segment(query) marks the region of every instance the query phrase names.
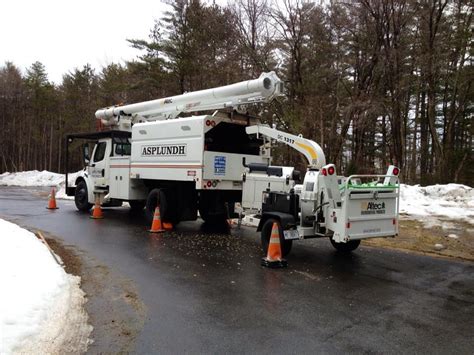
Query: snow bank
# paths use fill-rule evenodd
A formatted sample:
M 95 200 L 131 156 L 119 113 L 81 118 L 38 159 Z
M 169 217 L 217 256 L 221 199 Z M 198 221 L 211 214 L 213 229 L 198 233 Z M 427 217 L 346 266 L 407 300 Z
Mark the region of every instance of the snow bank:
M 417 185 L 413 186 L 402 184 L 401 191 L 400 212 L 421 220 L 433 224 L 440 224 L 435 221 L 436 217 L 446 217 L 452 219 L 463 220 L 474 225 L 474 189 L 465 185 L 451 183 L 446 185 L 434 185 L 423 187 Z
M 58 186 L 64 183 L 65 178 L 63 174 L 59 174 L 47 171 L 46 170 L 42 171 L 32 170 L 34 171 L 27 171 L 23 172 L 11 173 L 7 172 L 0 175 L 0 185 L 13 186 L 33 187 L 40 186 Z
M 0 354 L 21 353 L 46 353 L 69 350 L 82 352 L 86 350 L 88 342 L 88 337 L 92 329 L 87 323 L 87 315 L 83 309 L 83 305 L 85 301 L 84 294 L 79 287 L 80 278 L 66 273 L 62 267 L 58 265 L 46 247 L 30 232 L 0 218 L 0 277 L 2 288 L 2 295 L 0 305 Z
M 0 186 L 11 186 L 34 187 L 56 187 L 57 191 L 56 198 L 61 199 L 73 199 L 73 197 L 67 196 L 65 192 L 65 175 L 47 171 L 46 170 L 40 171 L 35 170 L 31 171 L 12 173 L 7 172 L 0 175 Z M 68 179 L 69 186 L 72 186 L 79 172 L 74 173 L 70 173 Z

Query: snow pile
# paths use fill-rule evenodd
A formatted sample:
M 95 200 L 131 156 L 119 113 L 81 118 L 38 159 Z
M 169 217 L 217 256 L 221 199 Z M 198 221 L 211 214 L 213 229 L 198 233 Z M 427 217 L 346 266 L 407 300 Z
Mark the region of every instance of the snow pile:
M 87 323 L 87 315 L 83 309 L 85 300 L 83 291 L 79 288 L 80 278 L 68 274 L 56 262 L 46 247 L 30 232 L 0 218 L 0 276 L 2 287 L 2 295 L 0 305 L 0 354 L 21 353 L 41 353 L 70 352 L 82 352 L 86 350 L 88 342 L 88 337 L 92 329 Z
M 73 197 L 67 196 L 65 192 L 65 175 L 47 171 L 46 170 L 40 171 L 34 170 L 30 171 L 11 173 L 7 172 L 0 175 L 0 186 L 11 186 L 34 187 L 56 187 L 57 189 L 56 198 L 61 199 L 73 199 Z M 73 186 L 79 172 L 68 174 L 68 182 L 69 186 Z
M 461 220 L 474 224 L 474 189 L 465 185 L 451 183 L 446 185 L 434 185 L 423 187 L 417 185 L 413 186 L 401 184 L 401 191 L 400 212 L 409 215 L 426 222 L 431 219 L 431 224 L 436 224 L 434 220 L 438 216 Z
M 58 186 L 64 183 L 65 178 L 63 174 L 59 174 L 47 171 L 46 170 L 42 171 L 32 170 L 34 171 L 27 171 L 23 172 L 11 173 L 7 172 L 0 175 L 0 185 L 13 186 L 33 187 L 40 186 Z

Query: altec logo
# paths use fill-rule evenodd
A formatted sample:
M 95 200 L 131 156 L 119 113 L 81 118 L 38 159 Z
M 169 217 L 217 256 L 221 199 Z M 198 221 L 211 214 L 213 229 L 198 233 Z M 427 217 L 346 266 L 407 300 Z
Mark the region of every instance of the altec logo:
M 186 144 L 180 144 L 176 145 L 160 145 L 146 146 L 142 146 L 141 156 L 185 156 L 187 153 L 187 148 Z
M 364 208 L 367 210 L 376 210 L 385 209 L 385 202 L 378 203 L 374 202 L 366 202 L 363 204 L 367 207 Z
M 361 205 L 361 215 L 378 214 L 385 214 L 385 209 L 386 207 L 385 202 L 362 202 Z

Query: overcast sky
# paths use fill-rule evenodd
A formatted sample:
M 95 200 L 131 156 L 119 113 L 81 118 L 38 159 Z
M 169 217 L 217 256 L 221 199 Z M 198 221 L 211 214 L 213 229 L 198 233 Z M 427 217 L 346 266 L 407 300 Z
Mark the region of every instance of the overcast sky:
M 136 39 L 147 39 L 155 19 L 159 19 L 168 6 L 159 0 L 20 0 L 2 0 L 0 4 L 0 67 L 7 61 L 11 61 L 23 70 L 36 61 L 41 61 L 46 67 L 50 80 L 59 83 L 64 73 L 89 62 L 94 68 L 100 68 L 109 63 L 132 59 L 140 53 L 128 45 L 127 38 Z

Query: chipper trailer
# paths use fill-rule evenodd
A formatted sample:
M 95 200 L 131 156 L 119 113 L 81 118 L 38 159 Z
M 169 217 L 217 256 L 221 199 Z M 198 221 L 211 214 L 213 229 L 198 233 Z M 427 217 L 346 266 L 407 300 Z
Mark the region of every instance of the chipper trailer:
M 324 152 L 316 142 L 263 125 L 259 119 L 248 114 L 248 105 L 267 104 L 284 93 L 283 83 L 274 72 L 268 72 L 256 79 L 225 86 L 134 104 L 109 107 L 95 111 L 102 130 L 91 133 L 71 134 L 67 136 L 67 158 L 71 142 L 79 139 L 87 141 L 83 146 L 84 168 L 70 185 L 66 174 L 67 195 L 74 196 L 76 207 L 82 211 L 88 211 L 97 198 L 103 206 L 118 206 L 127 201 L 133 210 L 144 210 L 151 221 L 156 205 L 160 207 L 162 220 L 175 224 L 200 217 L 209 224 L 240 216 L 252 214 L 261 217 L 257 230 L 261 232 L 262 246 L 266 252 L 273 222 L 279 225 L 283 255 L 289 254 L 293 240 L 328 236 L 337 250 L 348 251 L 355 249 L 362 238 L 391 237 L 398 235 L 399 169 L 391 165 L 385 175 L 368 175 L 338 176 L 334 164 L 326 164 Z M 272 166 L 272 146 L 276 143 L 283 143 L 302 153 L 308 159 L 308 167 L 300 185 L 301 174 L 292 166 Z M 95 144 L 90 155 L 88 146 L 91 142 Z

